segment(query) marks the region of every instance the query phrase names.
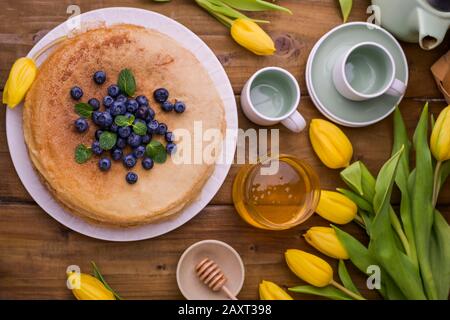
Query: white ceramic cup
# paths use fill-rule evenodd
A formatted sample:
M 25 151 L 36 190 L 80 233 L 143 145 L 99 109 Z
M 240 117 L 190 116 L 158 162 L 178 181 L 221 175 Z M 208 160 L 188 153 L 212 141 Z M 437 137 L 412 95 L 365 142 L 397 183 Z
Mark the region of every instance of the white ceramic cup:
M 267 67 L 259 70 L 248 79 L 241 93 L 241 103 L 242 109 L 247 118 L 258 125 L 269 126 L 281 123 L 290 130 L 297 133 L 303 130 L 306 126 L 305 120 L 297 110 L 301 96 L 299 84 L 293 75 L 284 69 L 277 67 Z M 286 81 L 289 85 L 282 88 L 288 92 L 290 104 L 285 107 L 283 112 L 275 116 L 268 116 L 257 109 L 252 101 L 251 96 L 252 85 L 254 84 L 255 80 L 262 81 L 261 78 L 270 78 L 273 77 L 282 77 L 283 81 Z
M 395 78 L 396 70 L 394 59 L 387 49 L 381 45 L 374 42 L 362 42 L 352 47 L 343 53 L 337 60 L 333 69 L 333 82 L 338 92 L 347 99 L 355 101 L 362 101 L 372 99 L 387 94 L 393 96 L 403 96 L 406 90 L 406 84 Z

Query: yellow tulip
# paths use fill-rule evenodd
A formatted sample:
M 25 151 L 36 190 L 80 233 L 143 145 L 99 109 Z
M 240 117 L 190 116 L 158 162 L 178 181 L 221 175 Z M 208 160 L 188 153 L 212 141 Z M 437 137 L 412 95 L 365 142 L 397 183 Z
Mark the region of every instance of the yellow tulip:
M 354 202 L 344 195 L 340 193 L 332 191 L 322 190 L 319 202 L 316 211 L 320 216 L 327 220 L 336 224 L 346 224 L 352 221 L 355 217 L 357 213 L 357 206 Z
M 74 273 L 68 273 L 68 282 L 70 285 L 72 292 L 77 300 L 115 300 L 115 297 L 113 293 L 105 287 L 103 283 L 96 278 L 90 275 L 81 273 Z
M 260 300 L 292 300 L 294 299 L 281 288 L 279 286 L 272 282 L 263 280 L 260 284 L 259 287 Z
M 350 258 L 346 250 L 342 245 L 337 237 L 336 233 L 334 229 L 329 227 L 311 227 L 304 235 L 305 239 L 309 244 L 322 253 L 328 256 L 336 259 L 340 259 L 344 260 Z
M 347 167 L 350 163 L 353 153 L 353 148 L 351 143 L 345 134 L 335 125 L 328 121 L 320 119 L 312 119 L 310 125 L 309 134 L 312 146 L 317 155 L 324 164 L 331 169 L 335 169 Z
M 7 105 L 8 107 L 13 108 L 18 105 L 22 101 L 32 84 L 37 74 L 37 68 L 34 61 L 30 58 L 23 57 L 18 59 L 13 65 L 10 71 L 10 73 L 4 88 L 3 97 L 3 103 Z
M 276 51 L 273 40 L 270 37 L 260 26 L 251 20 L 242 18 L 238 18 L 232 22 L 231 27 L 231 35 L 236 42 L 245 48 L 258 55 L 272 55 Z
M 450 105 L 443 109 L 437 119 L 431 135 L 430 148 L 432 153 L 436 160 L 442 162 L 450 159 Z
M 289 268 L 295 274 L 301 279 L 310 284 L 317 287 L 324 287 L 332 283 L 333 279 L 333 271 L 330 265 L 324 260 L 316 256 L 300 250 L 292 249 L 288 249 L 285 254 L 285 258 Z

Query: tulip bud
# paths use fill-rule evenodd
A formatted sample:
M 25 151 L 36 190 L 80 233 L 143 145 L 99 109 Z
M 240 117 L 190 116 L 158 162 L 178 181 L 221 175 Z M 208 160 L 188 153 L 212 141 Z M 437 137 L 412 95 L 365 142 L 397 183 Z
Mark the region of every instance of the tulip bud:
M 286 251 L 285 256 L 288 266 L 291 270 L 294 273 L 301 279 L 310 284 L 317 287 L 324 287 L 330 284 L 333 280 L 333 271 L 331 267 L 327 262 L 320 258 L 316 256 L 300 250 L 290 249 Z
M 3 103 L 7 105 L 8 107 L 13 108 L 21 102 L 31 86 L 37 74 L 37 69 L 35 64 L 32 59 L 23 57 L 18 59 L 13 65 L 10 71 L 10 73 L 4 88 L 3 97 Z
M 232 22 L 231 29 L 231 35 L 237 43 L 249 50 L 258 55 L 272 55 L 276 50 L 273 41 L 258 24 L 248 19 L 238 18 Z
M 259 287 L 260 300 L 292 300 L 294 299 L 281 288 L 279 286 L 272 282 L 263 280 L 260 284 Z
M 336 192 L 332 191 L 322 190 L 319 202 L 316 211 L 320 216 L 327 220 L 336 224 L 346 224 L 352 221 L 355 217 L 357 213 L 357 207 L 355 203 L 343 194 Z
M 77 300 L 115 300 L 115 297 L 113 293 L 105 287 L 103 283 L 96 278 L 90 275 L 81 273 L 68 273 L 68 283 L 73 293 Z
M 346 250 L 341 243 L 337 237 L 334 229 L 329 227 L 311 227 L 304 235 L 305 239 L 309 244 L 322 253 L 330 257 L 343 260 L 350 258 Z
M 309 133 L 312 146 L 317 155 L 326 166 L 332 169 L 336 169 L 346 167 L 349 165 L 353 154 L 352 144 L 342 130 L 330 122 L 322 119 L 315 119 L 311 120 Z
M 442 162 L 450 159 L 450 105 L 443 109 L 438 117 L 433 129 L 431 137 L 430 146 L 431 151 L 436 160 Z

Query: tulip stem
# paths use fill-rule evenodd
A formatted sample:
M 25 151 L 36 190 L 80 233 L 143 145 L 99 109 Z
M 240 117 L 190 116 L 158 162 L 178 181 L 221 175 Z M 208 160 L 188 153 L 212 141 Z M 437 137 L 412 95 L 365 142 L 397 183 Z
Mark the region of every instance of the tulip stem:
M 346 294 L 352 298 L 356 300 L 366 300 L 365 298 L 349 290 L 343 286 L 333 280 L 329 283 Z
M 435 170 L 434 175 L 433 193 L 432 200 L 433 207 L 435 207 L 438 199 L 439 192 L 441 180 L 440 177 L 442 161 L 437 161 Z
M 359 224 L 361 227 L 365 228 L 365 224 L 363 219 L 359 216 L 357 214 L 354 218 L 355 222 Z

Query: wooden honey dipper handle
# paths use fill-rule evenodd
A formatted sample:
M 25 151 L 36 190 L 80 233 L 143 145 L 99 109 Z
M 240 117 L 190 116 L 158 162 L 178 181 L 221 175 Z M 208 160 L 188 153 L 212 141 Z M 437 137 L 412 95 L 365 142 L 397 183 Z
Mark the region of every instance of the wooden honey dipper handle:
M 225 285 L 227 279 L 223 273 L 218 265 L 212 260 L 208 258 L 205 258 L 195 267 L 196 273 L 200 280 L 212 290 L 215 291 L 223 290 L 227 296 L 232 300 L 238 300 L 230 291 Z

